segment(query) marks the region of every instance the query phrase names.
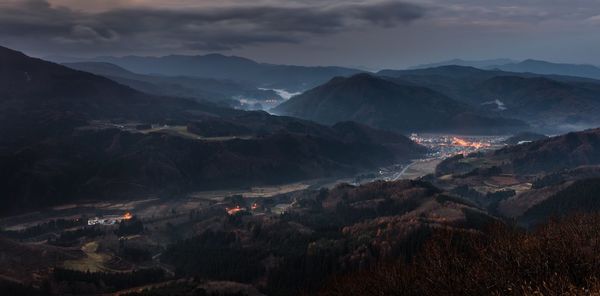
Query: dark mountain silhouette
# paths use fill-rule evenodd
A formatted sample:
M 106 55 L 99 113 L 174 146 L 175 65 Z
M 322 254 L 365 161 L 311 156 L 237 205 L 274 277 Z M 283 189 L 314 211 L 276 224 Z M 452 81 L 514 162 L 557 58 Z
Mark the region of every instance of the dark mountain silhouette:
M 485 70 L 498 70 L 510 72 L 552 75 L 572 76 L 596 79 L 600 79 L 600 67 L 592 65 L 584 64 L 555 63 L 546 61 L 532 59 L 528 59 L 520 62 L 508 59 L 494 59 L 475 61 L 455 59 L 439 62 L 419 65 L 409 68 L 410 70 L 431 68 L 435 68 L 445 66 L 456 66 L 473 67 Z
M 600 209 L 600 178 L 595 178 L 583 179 L 574 181 L 574 182 L 541 202 L 528 209 L 520 218 L 520 220 L 529 223 L 534 224 L 546 221 L 551 218 L 563 217 L 575 213 L 597 213 Z
M 186 76 L 230 80 L 248 83 L 258 87 L 281 89 L 285 89 L 292 92 L 305 90 L 325 82 L 335 76 L 342 76 L 355 74 L 361 72 L 360 70 L 340 67 L 313 67 L 259 63 L 249 59 L 233 56 L 226 56 L 218 54 L 211 54 L 200 56 L 192 56 L 174 55 L 159 57 L 141 57 L 137 56 L 115 57 L 98 57 L 92 61 L 106 62 L 114 64 L 136 73 L 147 74 L 156 74 L 174 76 Z
M 134 73 L 116 65 L 108 63 L 96 62 L 80 62 L 78 63 L 68 63 L 62 64 L 68 67 L 74 69 L 88 72 L 103 76 L 120 83 L 131 87 L 137 90 L 152 94 L 156 94 L 182 97 L 186 97 L 231 105 L 239 105 L 238 99 L 270 100 L 281 100 L 281 97 L 271 90 L 260 90 L 255 87 L 231 81 L 205 78 L 197 78 L 181 76 L 169 76 L 147 75 Z
M 580 132 L 574 132 L 563 135 L 516 146 L 509 147 L 499 150 L 494 153 L 494 157 L 507 159 L 514 170 L 521 173 L 551 172 L 566 169 L 573 168 L 584 165 L 596 165 L 600 164 L 600 129 L 593 129 Z
M 592 129 L 579 132 L 573 132 L 562 135 L 519 145 L 511 146 L 479 155 L 467 156 L 471 160 L 465 162 L 463 157 L 459 156 L 446 159 L 438 168 L 443 170 L 450 169 L 440 175 L 474 170 L 478 165 L 470 165 L 474 163 L 485 163 L 479 167 L 488 167 L 496 165 L 505 173 L 513 173 L 517 175 L 537 175 L 542 176 L 559 172 L 565 170 L 573 170 L 582 166 L 593 166 L 600 165 L 600 129 Z M 566 175 L 576 176 L 582 173 L 571 172 Z M 560 176 L 560 180 L 569 179 L 564 176 Z
M 358 125 L 349 125 L 346 129 L 325 126 L 293 118 L 272 116 L 264 112 L 248 112 L 219 107 L 213 104 L 195 102 L 191 100 L 145 94 L 106 78 L 26 56 L 21 53 L 0 47 L 0 168 L 0 207 L 2 212 L 17 211 L 81 199 L 132 198 L 151 195 L 170 196 L 195 190 L 282 183 L 301 179 L 347 175 L 393 162 L 410 159 L 411 154 L 423 153 L 423 148 L 400 136 L 382 137 L 381 132 Z M 204 125 L 217 126 L 216 133 L 230 132 L 229 137 L 208 138 L 194 132 L 205 129 Z M 238 130 L 230 128 L 230 124 L 245 127 Z M 153 130 L 152 125 L 162 127 Z
M 431 68 L 445 66 L 451 66 L 453 65 L 458 66 L 473 67 L 477 68 L 486 69 L 493 66 L 510 64 L 515 62 L 514 60 L 501 58 L 499 59 L 477 60 L 472 60 L 454 59 L 440 62 L 423 64 L 408 68 L 411 69 L 418 69 Z
M 521 72 L 541 74 L 551 74 L 571 76 L 576 76 L 596 79 L 600 79 L 600 68 L 592 65 L 581 64 L 577 64 L 555 63 L 544 61 L 530 59 L 517 63 L 498 64 L 494 66 L 489 66 L 489 68 L 513 72 Z
M 492 114 L 508 116 L 527 121 L 535 127 L 551 133 L 578 130 L 583 128 L 596 126 L 600 121 L 597 111 L 600 105 L 597 98 L 600 93 L 600 81 L 586 78 L 567 76 L 507 72 L 496 70 L 484 70 L 470 67 L 452 66 L 445 66 L 436 68 L 400 71 L 392 70 L 385 70 L 377 73 L 385 77 L 389 77 L 392 81 L 424 86 L 442 93 L 452 98 L 469 104 L 477 108 L 485 114 Z
M 470 95 L 476 91 L 475 85 L 479 84 L 489 79 L 499 76 L 507 76 L 511 73 L 498 71 L 488 71 L 472 67 L 451 65 L 440 67 L 410 70 L 382 70 L 376 75 L 389 79 L 394 82 L 407 83 L 432 89 L 458 101 L 476 105 L 488 99 L 474 98 Z
M 520 145 L 510 146 L 478 155 L 470 155 L 465 158 L 461 155 L 444 160 L 437 168 L 443 171 L 438 175 L 462 173 L 472 171 L 477 167 L 486 168 L 496 166 L 506 173 L 513 173 L 517 175 L 533 175 L 542 176 L 568 170 L 573 170 L 582 166 L 595 166 L 600 165 L 600 129 L 592 129 L 579 132 L 573 132 Z M 566 175 L 587 177 L 580 172 L 572 171 Z M 561 176 L 557 179 L 564 180 L 569 178 L 565 176 Z M 468 159 L 470 161 L 462 161 Z
M 528 118 L 543 122 L 547 125 L 552 125 L 552 121 L 559 125 L 571 124 L 575 126 L 595 126 L 600 123 L 600 102 L 597 98 L 600 94 L 600 87 L 590 88 L 571 83 L 557 81 L 542 77 L 536 78 L 526 78 L 510 76 L 501 76 L 492 78 L 477 85 L 473 96 L 492 99 L 501 101 L 505 108 L 504 113 L 509 113 L 518 118 Z
M 77 114 L 98 119 L 107 118 L 150 119 L 177 117 L 181 118 L 185 117 L 183 111 L 195 108 L 214 111 L 226 112 L 226 109 L 218 108 L 210 104 L 200 104 L 184 99 L 162 97 L 144 94 L 105 78 L 88 73 L 74 70 L 49 62 L 29 57 L 19 52 L 0 47 L 0 95 L 2 106 L 0 113 L 4 116 L 19 116 L 43 113 Z
M 487 70 L 466 66 L 449 65 L 437 67 L 421 69 L 405 70 L 382 70 L 377 73 L 378 76 L 385 77 L 428 87 L 447 95 L 458 100 L 468 102 L 472 100 L 470 97 L 464 98 L 465 93 L 467 94 L 475 88 L 473 86 L 498 76 L 509 76 L 525 78 L 545 78 L 561 82 L 572 83 L 583 86 L 596 86 L 600 84 L 600 80 L 580 77 L 560 75 L 548 75 L 529 73 L 521 73 L 504 71 L 495 69 L 491 70 Z
M 404 132 L 417 131 L 486 132 L 490 133 L 526 127 L 523 123 L 506 119 L 485 117 L 472 112 L 470 107 L 463 103 L 458 102 L 440 93 L 424 87 L 403 83 L 396 83 L 367 74 L 359 74 L 348 78 L 338 77 L 321 86 L 315 88 L 295 97 L 275 108 L 276 113 L 294 116 L 328 124 L 348 120 L 360 122 L 378 128 Z

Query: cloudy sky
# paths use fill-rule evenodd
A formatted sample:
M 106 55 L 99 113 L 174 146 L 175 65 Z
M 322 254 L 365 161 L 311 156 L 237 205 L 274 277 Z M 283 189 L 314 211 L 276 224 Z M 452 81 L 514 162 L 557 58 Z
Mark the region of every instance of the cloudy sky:
M 350 0 L 343 1 L 323 0 L 38 0 L 0 0 L 0 45 L 15 48 L 37 56 L 55 55 L 89 57 L 99 55 L 148 55 L 220 53 L 243 56 L 266 62 L 294 64 L 358 66 L 372 68 L 396 68 L 454 58 L 473 59 L 504 58 L 523 59 L 532 58 L 563 62 L 600 64 L 600 1 L 596 0 Z

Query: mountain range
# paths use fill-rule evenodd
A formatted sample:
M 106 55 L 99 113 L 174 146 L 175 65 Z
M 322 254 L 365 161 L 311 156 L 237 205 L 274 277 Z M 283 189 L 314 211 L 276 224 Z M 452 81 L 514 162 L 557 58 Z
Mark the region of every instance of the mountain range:
M 359 69 L 343 67 L 320 67 L 283 65 L 260 63 L 247 58 L 217 54 L 191 56 L 175 55 L 157 57 L 129 56 L 119 57 L 105 56 L 93 58 L 76 58 L 56 56 L 49 57 L 50 60 L 63 63 L 102 62 L 111 63 L 136 73 L 145 74 L 156 74 L 170 76 L 185 76 L 198 77 L 249 83 L 256 86 L 266 88 L 284 89 L 293 92 L 303 91 L 323 83 L 336 76 L 350 76 L 364 71 Z M 517 61 L 511 59 L 499 58 L 500 59 L 474 60 L 455 59 L 439 62 L 419 65 L 408 68 L 408 70 L 416 70 L 452 66 L 472 67 L 484 70 L 500 70 L 508 72 L 580 77 L 585 78 L 600 79 L 600 68 L 594 65 L 580 64 L 557 63 L 532 59 Z
M 499 58 L 500 59 L 477 60 L 473 60 L 453 59 L 439 62 L 422 64 L 414 66 L 407 68 L 410 70 L 420 69 L 433 68 L 445 66 L 457 66 L 472 67 L 484 69 L 501 65 L 517 63 L 517 61 L 511 59 Z
M 134 73 L 116 65 L 108 63 L 98 62 L 79 62 L 75 63 L 64 63 L 64 65 L 70 68 L 100 75 L 140 91 L 152 94 L 191 98 L 199 100 L 209 101 L 234 107 L 241 106 L 240 100 L 263 102 L 269 100 L 279 101 L 283 99 L 275 92 L 271 90 L 262 90 L 252 86 L 228 80 L 220 80 L 209 78 L 198 78 L 182 76 L 172 76 L 146 75 Z
M 594 65 L 582 64 L 557 63 L 532 59 L 528 59 L 521 61 L 517 61 L 509 59 L 468 60 L 454 59 L 445 61 L 414 66 L 407 69 L 412 70 L 431 68 L 435 68 L 445 66 L 455 66 L 472 67 L 484 70 L 500 70 L 510 72 L 539 74 L 550 75 L 555 75 L 572 76 L 596 79 L 600 79 L 600 68 Z
M 336 76 L 345 76 L 363 72 L 355 69 L 340 67 L 317 67 L 286 65 L 267 64 L 240 57 L 215 54 L 193 56 L 173 55 L 158 57 L 127 56 L 123 57 L 96 57 L 85 61 L 106 62 L 119 66 L 133 72 L 143 74 L 154 74 L 172 76 L 185 76 L 233 81 L 252 85 L 256 87 L 274 89 L 283 89 L 290 92 L 302 91 L 316 86 Z M 63 58 L 54 58 L 58 61 L 68 61 L 73 59 Z
M 263 112 L 250 112 L 221 107 L 211 103 L 143 93 L 103 77 L 33 58 L 6 48 L 0 48 L 0 165 L 3 169 L 0 178 L 2 212 L 18 211 L 82 199 L 136 197 L 151 195 L 168 196 L 197 190 L 279 183 L 303 179 L 337 176 L 375 168 L 386 163 L 402 161 L 424 152 L 424 148 L 400 135 L 392 136 L 358 124 L 345 124 L 329 127 L 294 118 L 273 116 Z M 206 130 L 208 125 L 214 135 L 203 135 L 199 131 Z M 245 128 L 232 130 L 231 125 Z
M 494 133 L 526 129 L 527 125 L 522 122 L 495 117 L 488 117 L 477 114 L 476 110 L 465 104 L 452 99 L 443 94 L 425 87 L 407 83 L 398 83 L 368 74 L 358 74 L 348 78 L 339 77 L 331 80 L 325 84 L 294 97 L 278 106 L 272 111 L 278 114 L 293 116 L 328 124 L 345 120 L 357 121 L 378 128 L 402 132 L 447 131 L 470 133 L 479 133 L 483 132 Z
M 273 110 L 277 113 L 299 117 L 274 116 L 263 112 L 247 112 L 220 106 L 202 98 L 204 88 L 225 96 L 256 88 L 253 84 L 193 77 L 168 77 L 160 75 L 138 74 L 111 64 L 93 63 L 70 64 L 71 67 L 92 71 L 104 77 L 34 58 L 6 48 L 0 48 L 0 136 L 0 161 L 3 167 L 2 186 L 5 196 L 22 196 L 15 209 L 85 198 L 136 196 L 152 193 L 166 195 L 200 189 L 280 183 L 295 180 L 348 174 L 406 160 L 426 151 L 398 133 L 420 131 L 466 133 L 504 133 L 528 129 L 526 122 L 538 127 L 556 128 L 561 125 L 576 127 L 595 124 L 600 105 L 595 98 L 600 89 L 598 81 L 582 77 L 520 73 L 455 66 L 408 70 L 385 70 L 373 75 L 364 73 L 336 77 L 287 101 Z M 276 66 L 256 63 L 249 60 L 212 55 L 199 58 L 200 64 L 213 65 L 232 63 L 243 69 L 284 69 L 292 71 L 320 71 L 320 80 L 341 69 Z M 192 89 L 197 86 L 198 97 L 192 99 L 178 98 L 176 91 L 171 92 L 160 89 L 171 83 Z M 170 58 L 148 58 L 155 63 L 190 58 Z M 176 66 L 164 71 L 175 75 Z
M 531 59 L 530 59 L 517 63 L 511 63 L 492 65 L 485 67 L 489 69 L 497 69 L 505 71 L 525 73 L 548 74 L 583 77 L 595 79 L 600 79 L 600 68 L 596 66 L 583 64 L 577 64 L 555 63 Z
M 407 83 L 427 87 L 446 95 L 451 98 L 468 104 L 478 109 L 484 115 L 508 116 L 525 121 L 541 131 L 546 131 L 552 133 L 576 130 L 588 127 L 593 127 L 600 123 L 597 113 L 600 107 L 600 101 L 596 99 L 600 94 L 600 81 L 587 78 L 568 76 L 508 72 L 497 70 L 484 70 L 471 67 L 455 66 L 442 66 L 444 67 L 412 70 L 382 70 L 376 74 L 400 83 Z
M 600 108 L 597 98 L 600 92 L 597 67 L 587 65 L 560 64 L 533 60 L 518 62 L 506 59 L 468 61 L 456 59 L 440 63 L 424 65 L 408 70 L 382 70 L 376 75 L 405 86 L 424 87 L 469 106 L 470 118 L 460 120 L 456 124 L 481 123 L 483 118 L 512 118 L 523 121 L 545 133 L 559 133 L 597 126 L 600 122 L 596 115 Z M 239 57 L 212 54 L 203 56 L 127 57 L 99 57 L 92 60 L 114 63 L 109 72 L 107 65 L 94 62 L 68 64 L 71 66 L 105 76 L 139 90 L 151 93 L 207 99 L 231 106 L 254 108 L 252 104 L 261 104 L 264 110 L 277 105 L 281 98 L 273 90 L 303 91 L 320 86 L 336 76 L 347 77 L 362 72 L 354 69 L 334 67 L 307 67 L 266 64 Z M 346 102 L 323 99 L 327 102 L 314 115 L 306 114 L 306 110 L 291 110 L 297 107 L 303 109 L 297 104 L 287 103 L 273 110 L 282 114 L 287 114 L 331 124 L 338 120 L 352 120 L 364 112 L 366 108 L 378 109 L 377 102 L 372 102 L 374 106 L 368 106 L 369 102 L 362 103 L 361 110 L 353 110 L 355 116 L 324 116 L 329 118 L 319 118 L 319 114 L 330 108 L 343 110 L 351 107 Z M 416 129 L 405 123 L 408 128 L 399 130 L 418 130 L 422 127 L 433 131 L 439 123 L 429 122 L 433 126 L 428 127 L 415 123 Z M 375 124 L 366 118 L 361 121 L 368 124 Z M 447 117 L 458 115 L 449 110 Z M 240 103 L 234 98 L 248 98 Z M 496 125 L 496 123 L 489 123 L 480 127 Z M 455 128 L 444 123 L 443 127 Z M 114 71 L 118 67 L 122 67 L 121 71 Z M 423 100 L 417 96 L 414 100 Z M 423 111 L 414 110 L 416 114 Z

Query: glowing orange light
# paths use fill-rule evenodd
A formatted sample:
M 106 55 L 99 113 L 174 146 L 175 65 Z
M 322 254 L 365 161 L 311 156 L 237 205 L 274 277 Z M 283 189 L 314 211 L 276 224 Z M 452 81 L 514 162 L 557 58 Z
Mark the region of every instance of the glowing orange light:
M 239 206 L 235 206 L 237 207 L 230 208 L 226 208 L 226 210 L 229 215 L 233 215 L 241 211 L 245 210 L 246 209 Z
M 252 211 L 253 210 L 256 210 L 258 208 L 258 204 L 257 203 L 253 203 L 251 206 Z
M 123 216 L 123 220 L 128 220 L 133 218 L 133 216 L 130 212 L 126 212 Z
M 455 137 L 453 137 L 452 142 L 453 145 L 457 146 L 466 147 L 470 147 L 479 149 L 480 148 L 489 147 L 490 145 L 491 144 L 480 142 L 471 142 Z

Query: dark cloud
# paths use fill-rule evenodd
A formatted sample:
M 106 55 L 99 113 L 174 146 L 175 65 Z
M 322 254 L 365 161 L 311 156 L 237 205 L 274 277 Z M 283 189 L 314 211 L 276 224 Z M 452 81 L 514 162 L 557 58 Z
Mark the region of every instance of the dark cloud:
M 298 43 L 310 37 L 354 30 L 365 27 L 391 27 L 410 22 L 423 16 L 425 10 L 420 6 L 397 1 L 371 2 L 352 2 L 340 5 L 322 4 L 307 4 L 290 7 L 272 4 L 257 6 L 238 5 L 218 8 L 198 8 L 191 10 L 175 10 L 143 8 L 120 8 L 97 13 L 78 11 L 63 7 L 55 7 L 43 0 L 28 0 L 7 4 L 0 4 L 0 37 L 5 40 L 21 41 L 25 44 L 36 45 L 40 48 L 64 48 L 81 52 L 96 52 L 109 50 L 131 50 L 135 51 L 196 49 L 201 50 L 224 50 L 269 43 Z

